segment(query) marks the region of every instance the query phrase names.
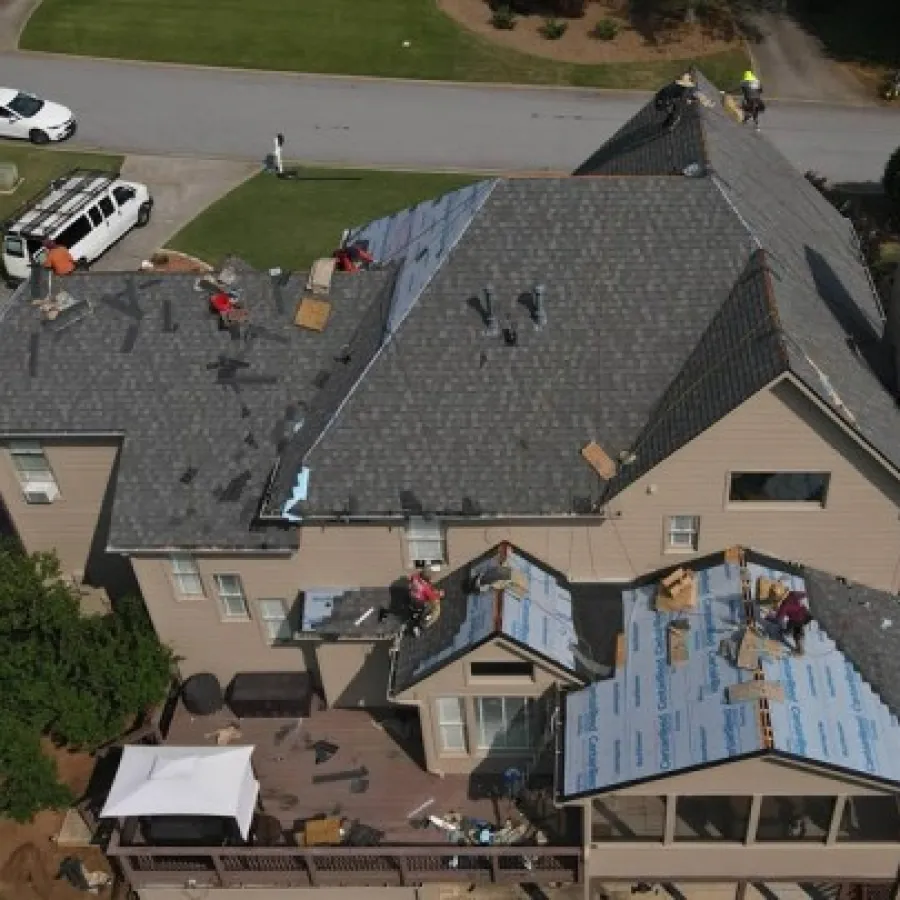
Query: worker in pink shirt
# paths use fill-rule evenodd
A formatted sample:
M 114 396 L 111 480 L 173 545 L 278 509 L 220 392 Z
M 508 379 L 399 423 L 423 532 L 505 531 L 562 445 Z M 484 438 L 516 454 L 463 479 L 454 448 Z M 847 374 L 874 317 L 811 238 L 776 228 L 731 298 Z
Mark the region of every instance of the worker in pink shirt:
M 802 656 L 804 652 L 805 628 L 813 618 L 805 602 L 808 596 L 802 591 L 789 591 L 774 613 L 769 616 L 769 620 L 777 622 L 782 632 L 782 636 L 790 635 L 793 639 L 795 655 Z
M 409 577 L 409 592 L 411 603 L 411 622 L 413 634 L 417 636 L 433 619 L 438 605 L 446 592 L 435 587 L 432 582 L 430 573 L 426 570 L 417 570 Z

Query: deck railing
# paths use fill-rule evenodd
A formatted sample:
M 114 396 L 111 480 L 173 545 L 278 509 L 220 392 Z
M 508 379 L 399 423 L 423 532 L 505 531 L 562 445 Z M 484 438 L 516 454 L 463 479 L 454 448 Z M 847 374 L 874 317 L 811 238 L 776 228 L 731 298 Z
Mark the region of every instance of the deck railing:
M 460 847 L 440 845 L 411 847 L 216 847 L 210 848 L 122 845 L 116 831 L 107 846 L 107 855 L 121 867 L 121 873 L 135 889 L 169 885 L 200 887 L 252 887 L 413 886 L 435 882 L 571 884 L 582 882 L 582 850 L 578 847 Z

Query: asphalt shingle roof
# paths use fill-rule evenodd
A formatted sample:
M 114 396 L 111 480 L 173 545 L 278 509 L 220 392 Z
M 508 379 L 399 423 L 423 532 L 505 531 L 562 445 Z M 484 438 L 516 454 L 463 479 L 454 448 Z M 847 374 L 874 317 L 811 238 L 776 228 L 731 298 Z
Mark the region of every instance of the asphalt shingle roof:
M 266 509 L 277 516 L 290 496 L 300 466 L 308 466 L 309 482 L 299 513 L 313 519 L 347 512 L 398 517 L 413 514 L 508 516 L 589 513 L 784 372 L 792 372 L 889 461 L 900 466 L 900 423 L 880 342 L 882 313 L 857 249 L 851 225 L 762 136 L 742 127 L 721 106 L 717 89 L 700 77 L 700 97 L 671 132 L 662 130 L 663 115 L 649 104 L 569 178 L 497 179 L 484 189 L 482 202 L 392 335 L 382 324 L 377 336 L 371 331 L 355 362 L 362 375 L 340 404 L 332 404 L 325 429 L 309 422 L 283 455 Z M 594 440 L 612 457 L 634 455 L 609 485 L 592 472 L 578 452 Z M 500 325 L 517 331 L 515 347 L 485 333 L 481 295 L 491 284 Z M 535 284 L 545 285 L 547 325 L 537 330 L 529 313 Z M 394 252 L 390 260 L 403 284 L 414 261 Z

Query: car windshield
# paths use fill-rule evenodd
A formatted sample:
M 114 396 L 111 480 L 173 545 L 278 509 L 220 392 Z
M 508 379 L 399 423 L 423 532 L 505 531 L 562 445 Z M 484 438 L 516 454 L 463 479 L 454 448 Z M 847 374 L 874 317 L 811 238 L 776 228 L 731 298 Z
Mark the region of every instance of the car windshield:
M 9 109 L 18 115 L 24 118 L 30 118 L 37 114 L 44 106 L 44 101 L 32 95 L 20 92 L 15 97 L 8 105 Z

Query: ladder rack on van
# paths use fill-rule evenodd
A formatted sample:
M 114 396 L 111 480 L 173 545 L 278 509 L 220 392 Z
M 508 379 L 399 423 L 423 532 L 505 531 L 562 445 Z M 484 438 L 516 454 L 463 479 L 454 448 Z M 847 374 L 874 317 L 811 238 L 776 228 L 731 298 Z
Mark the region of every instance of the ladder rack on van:
M 74 218 L 82 212 L 119 177 L 119 172 L 112 173 L 107 171 L 78 168 L 55 179 L 38 195 L 25 203 L 1 224 L 4 231 L 13 231 L 24 236 L 39 239 L 45 238 L 61 224 Z

